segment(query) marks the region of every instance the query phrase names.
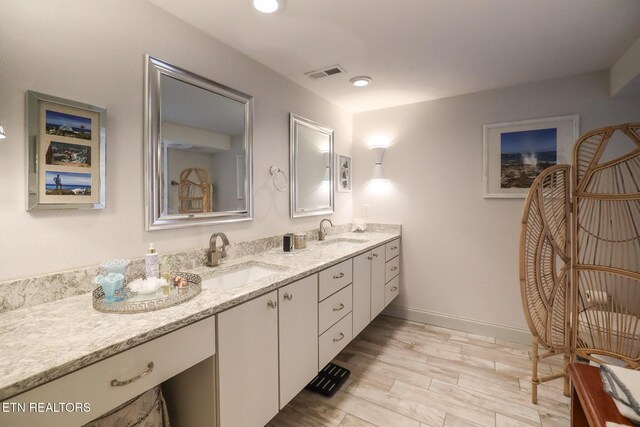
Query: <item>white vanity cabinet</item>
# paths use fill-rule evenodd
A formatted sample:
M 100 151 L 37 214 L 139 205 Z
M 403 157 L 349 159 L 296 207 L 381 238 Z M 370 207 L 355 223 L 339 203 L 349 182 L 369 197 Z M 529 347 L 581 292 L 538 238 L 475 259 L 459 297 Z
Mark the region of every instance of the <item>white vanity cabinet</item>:
M 361 332 L 385 307 L 385 247 L 383 245 L 357 257 L 354 260 L 354 336 Z M 365 297 L 368 291 L 369 297 Z
M 317 373 L 318 344 L 317 337 L 318 320 L 317 303 L 317 275 L 312 275 L 218 314 L 218 410 L 220 427 L 251 426 L 263 426 L 302 389 Z
M 372 256 L 372 250 L 353 258 L 353 337 L 357 336 L 371 321 L 371 273 L 373 257 Z
M 211 360 L 215 350 L 215 317 L 210 317 L 115 355 L 11 398 L 6 401 L 25 405 L 26 412 L 16 411 L 0 414 L 0 425 L 14 427 L 31 426 L 80 426 L 94 419 L 140 394 L 204 360 Z M 48 403 L 59 402 L 89 404 L 90 411 L 35 412 L 31 406 L 39 402 Z M 184 395 L 182 399 L 198 399 L 193 395 Z
M 217 332 L 219 427 L 247 426 L 263 426 L 279 411 L 278 378 L 278 298 L 277 291 L 273 291 L 218 314 L 218 328 Z
M 316 335 L 318 324 L 317 286 L 318 276 L 314 274 L 284 287 L 278 290 L 279 304 L 279 345 L 280 355 L 279 359 L 280 375 L 280 410 L 307 385 L 317 374 L 318 360 L 318 341 Z
M 353 334 L 352 312 L 353 296 L 352 280 L 353 274 L 353 259 L 349 259 L 320 272 L 318 290 L 318 314 L 319 318 L 318 341 L 319 348 L 318 371 L 322 369 L 352 340 Z
M 389 304 L 399 293 L 400 279 L 399 281 L 400 265 L 400 239 L 393 240 L 385 245 L 386 260 L 385 267 L 385 306 Z
M 380 314 L 383 310 L 399 293 L 399 267 L 400 241 L 398 239 L 353 258 L 353 337 L 357 336 L 372 320 Z

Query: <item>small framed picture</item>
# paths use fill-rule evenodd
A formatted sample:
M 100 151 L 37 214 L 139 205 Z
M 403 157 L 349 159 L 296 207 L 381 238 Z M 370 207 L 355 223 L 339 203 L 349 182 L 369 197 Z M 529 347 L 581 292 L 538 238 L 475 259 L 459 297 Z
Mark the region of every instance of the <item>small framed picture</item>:
M 351 157 L 343 155 L 337 154 L 336 157 L 336 164 L 337 166 L 336 171 L 337 175 L 336 179 L 337 191 L 340 192 L 352 192 L 352 161 Z
M 52 209 L 100 209 L 105 207 L 105 146 L 106 140 L 105 123 L 106 109 L 35 92 L 27 91 L 27 113 L 28 179 L 27 210 Z
M 570 164 L 572 160 L 572 148 L 579 135 L 579 115 L 564 116 L 505 123 L 488 124 L 483 126 L 484 170 L 484 198 L 524 198 L 536 177 L 545 169 L 556 164 Z

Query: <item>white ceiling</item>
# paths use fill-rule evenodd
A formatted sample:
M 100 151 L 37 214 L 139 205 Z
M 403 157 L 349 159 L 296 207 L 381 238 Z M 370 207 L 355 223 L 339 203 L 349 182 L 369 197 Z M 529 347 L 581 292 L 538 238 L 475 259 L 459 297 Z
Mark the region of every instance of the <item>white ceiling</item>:
M 423 101 L 610 68 L 640 35 L 640 0 L 280 0 L 281 8 L 274 14 L 266 15 L 256 11 L 249 0 L 148 0 L 160 7 L 326 99 L 352 112 L 358 112 Z M 336 64 L 343 66 L 348 73 L 313 81 L 303 73 Z M 352 77 L 365 74 L 373 77 L 373 84 L 364 88 L 353 88 L 347 81 Z

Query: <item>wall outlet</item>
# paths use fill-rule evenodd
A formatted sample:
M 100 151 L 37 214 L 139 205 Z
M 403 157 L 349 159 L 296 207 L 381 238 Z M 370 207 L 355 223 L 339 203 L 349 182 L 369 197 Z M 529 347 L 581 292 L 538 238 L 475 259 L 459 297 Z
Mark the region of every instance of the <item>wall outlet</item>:
M 363 204 L 361 207 L 361 216 L 364 218 L 362 219 L 367 219 L 369 216 L 370 205 L 368 204 Z

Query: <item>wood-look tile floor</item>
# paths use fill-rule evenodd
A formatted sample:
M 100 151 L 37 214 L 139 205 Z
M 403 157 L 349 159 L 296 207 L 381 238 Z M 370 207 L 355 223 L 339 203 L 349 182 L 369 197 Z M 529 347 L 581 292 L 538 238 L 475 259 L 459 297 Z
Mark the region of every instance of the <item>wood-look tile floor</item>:
M 351 376 L 336 394 L 329 399 L 304 389 L 269 423 L 268 427 L 285 426 L 331 426 L 354 427 L 370 426 L 391 427 L 441 427 L 487 426 L 492 427 L 524 426 L 563 427 L 569 426 L 569 399 L 562 394 L 562 380 L 549 381 L 538 388 L 538 405 L 531 404 L 530 361 L 530 346 L 495 339 L 384 316 L 379 316 L 334 359 L 334 363 L 351 370 Z M 562 359 L 553 357 L 539 363 L 541 376 L 562 369 Z

